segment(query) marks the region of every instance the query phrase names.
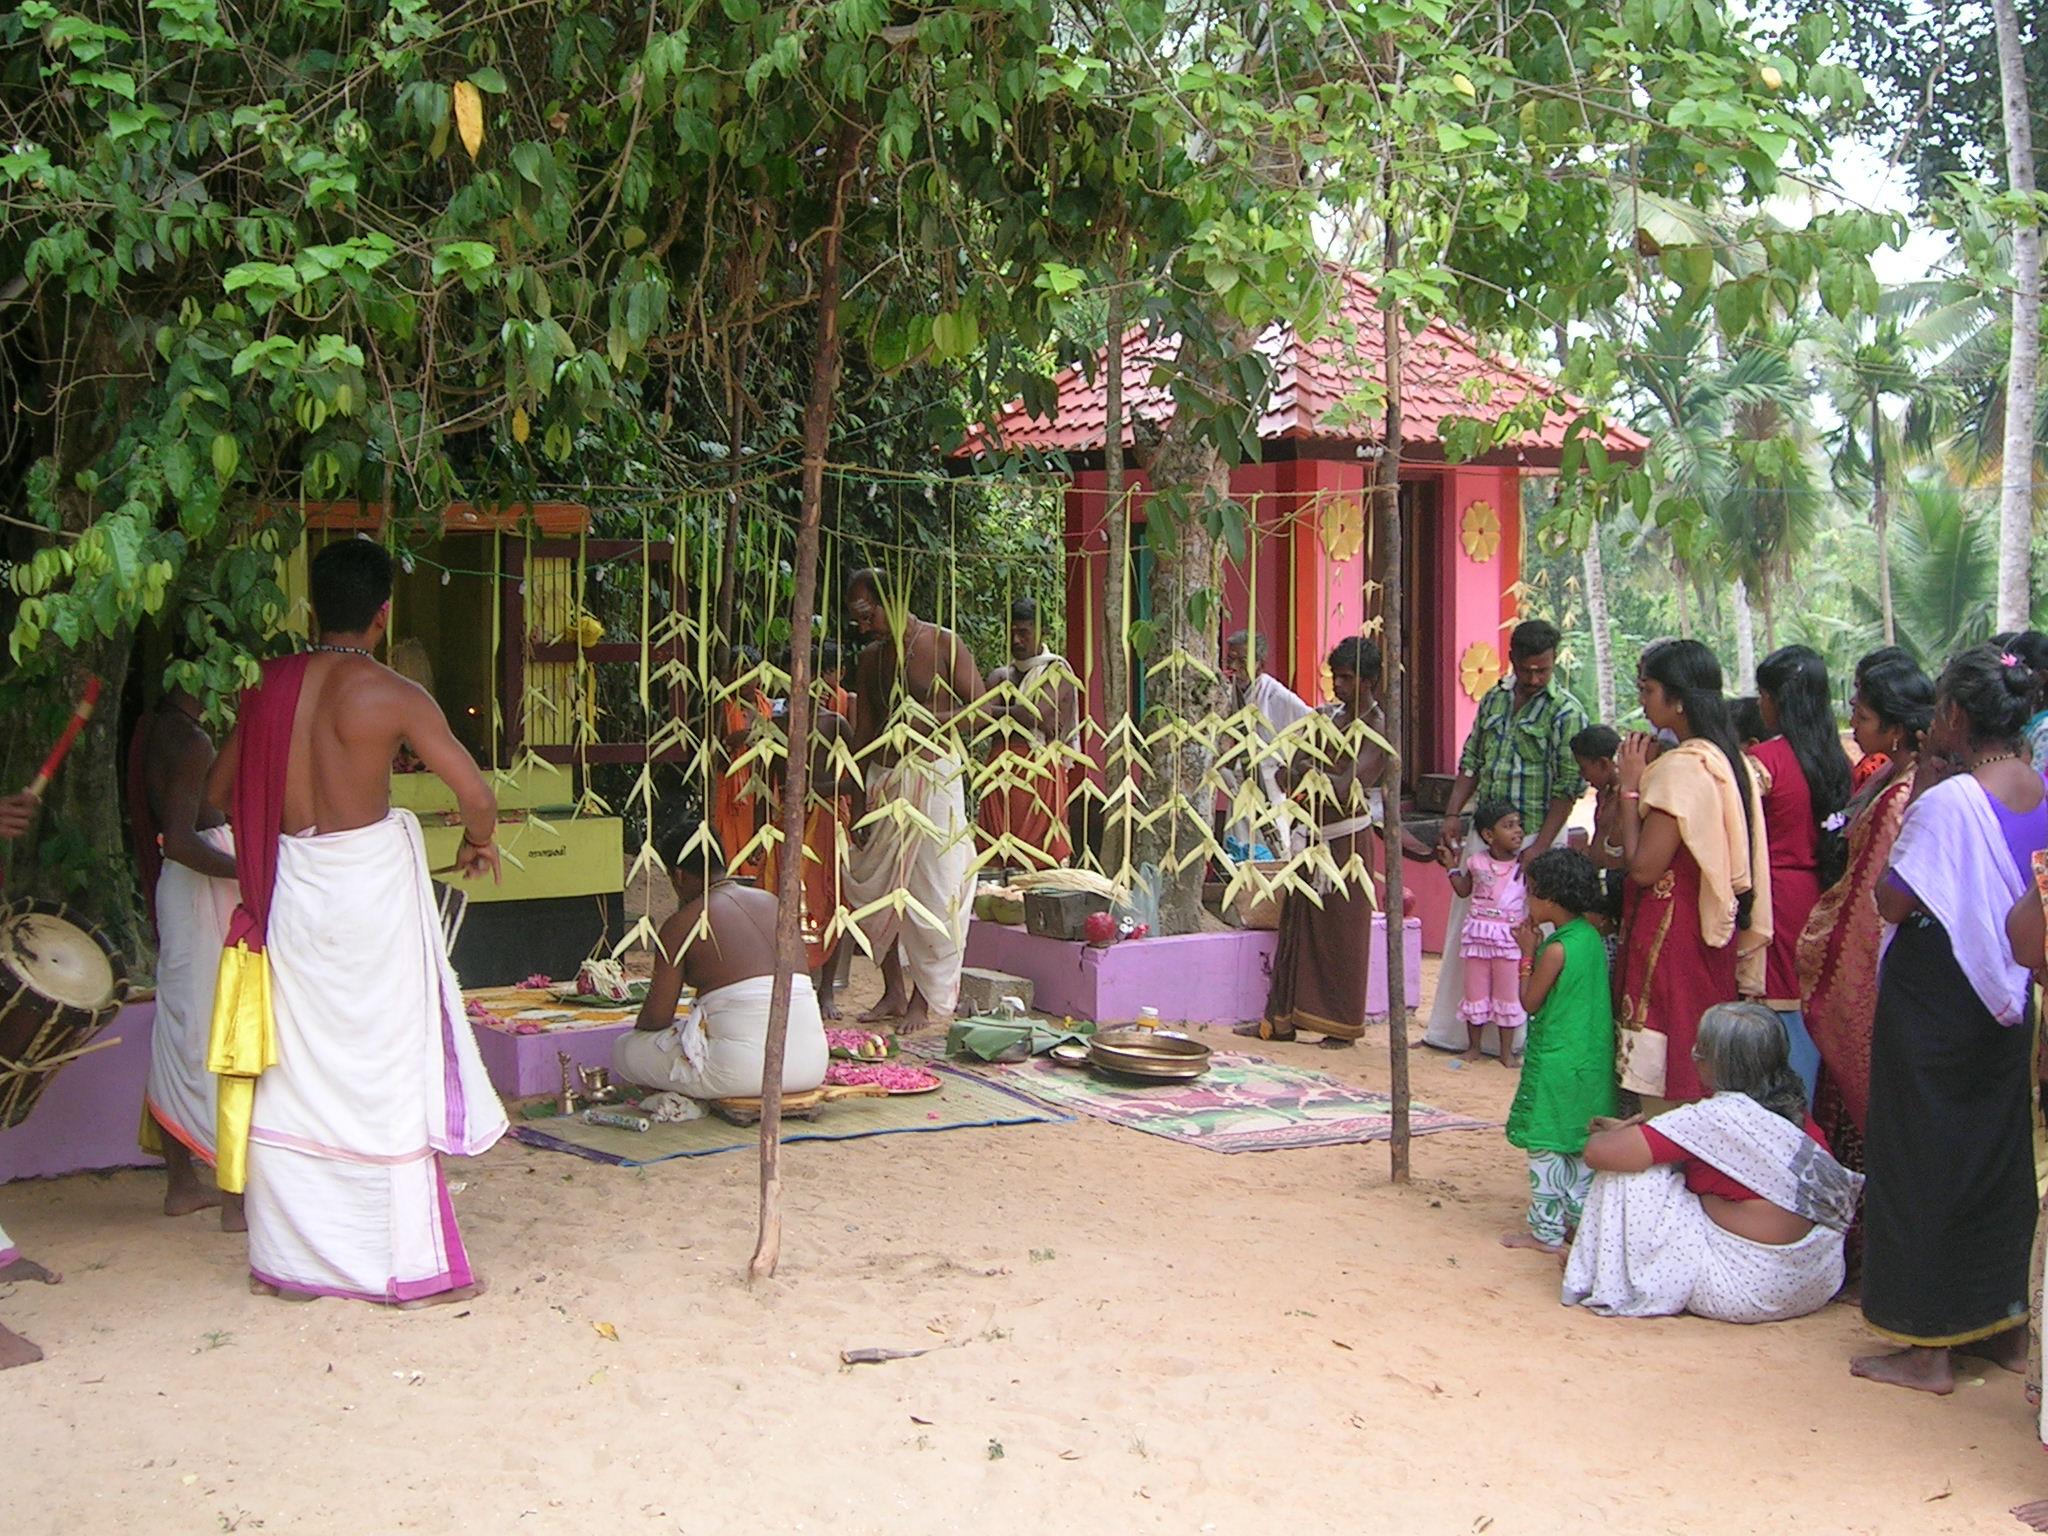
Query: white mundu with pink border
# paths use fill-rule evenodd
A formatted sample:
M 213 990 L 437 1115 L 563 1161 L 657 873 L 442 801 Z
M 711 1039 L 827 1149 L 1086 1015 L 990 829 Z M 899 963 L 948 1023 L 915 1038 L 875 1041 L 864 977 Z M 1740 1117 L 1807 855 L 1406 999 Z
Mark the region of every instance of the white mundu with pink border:
M 282 1290 L 393 1303 L 421 1299 L 473 1282 L 440 1163 L 442 1155 L 478 1155 L 507 1129 L 504 1110 L 484 1071 L 443 944 L 418 822 L 399 809 L 372 826 L 333 834 L 280 837 L 267 941 L 277 1060 L 257 1081 L 249 1143 L 247 1202 L 252 1275 Z
M 156 885 L 158 948 L 156 999 L 145 1101 L 157 1123 L 209 1166 L 215 1162 L 217 1083 L 206 1062 L 222 948 L 237 898 L 235 881 L 208 876 L 167 858 Z M 232 834 L 226 826 L 199 832 L 202 839 L 223 853 L 233 854 Z

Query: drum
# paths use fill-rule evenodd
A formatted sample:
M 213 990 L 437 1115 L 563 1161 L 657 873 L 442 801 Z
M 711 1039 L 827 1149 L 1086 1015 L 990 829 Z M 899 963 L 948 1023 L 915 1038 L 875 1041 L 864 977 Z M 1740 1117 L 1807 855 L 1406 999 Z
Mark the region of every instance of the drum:
M 90 1042 L 118 1011 L 129 990 L 123 967 L 104 937 L 70 908 L 30 898 L 0 907 L 0 1130 L 24 1121 L 57 1069 L 98 1047 Z

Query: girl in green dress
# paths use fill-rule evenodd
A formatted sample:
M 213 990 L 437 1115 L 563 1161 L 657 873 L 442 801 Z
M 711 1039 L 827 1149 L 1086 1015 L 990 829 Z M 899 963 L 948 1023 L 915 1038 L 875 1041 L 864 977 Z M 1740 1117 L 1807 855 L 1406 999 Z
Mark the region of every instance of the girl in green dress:
M 1521 1001 L 1529 1016 L 1522 1076 L 1507 1123 L 1507 1140 L 1528 1153 L 1531 1194 L 1526 1230 L 1503 1235 L 1504 1246 L 1559 1253 L 1577 1225 L 1593 1174 L 1582 1157 L 1592 1119 L 1618 1113 L 1615 1071 L 1615 1030 L 1606 944 L 1586 915 L 1599 909 L 1602 895 L 1599 872 L 1582 852 L 1556 848 L 1531 861 L 1525 873 L 1529 912 L 1514 932 L 1522 957 Z M 1538 936 L 1543 924 L 1554 928 L 1547 940 Z

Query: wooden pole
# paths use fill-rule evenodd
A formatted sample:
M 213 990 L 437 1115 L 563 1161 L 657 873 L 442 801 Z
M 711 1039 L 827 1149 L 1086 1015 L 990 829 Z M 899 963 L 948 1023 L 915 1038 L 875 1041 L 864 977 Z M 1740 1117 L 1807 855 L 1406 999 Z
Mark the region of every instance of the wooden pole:
M 1123 445 L 1123 365 L 1121 338 L 1125 327 L 1123 283 L 1126 266 L 1121 235 L 1107 298 L 1107 340 L 1104 371 L 1106 419 L 1104 452 L 1107 555 L 1104 607 L 1106 635 L 1104 725 L 1112 729 L 1128 720 L 1131 696 L 1131 658 L 1127 614 L 1130 571 L 1130 519 L 1126 496 Z M 1118 803 L 1111 818 L 1120 836 L 1119 878 L 1128 878 L 1131 865 L 1133 826 L 1129 803 Z M 1131 776 L 1128 750 L 1104 751 L 1104 784 L 1111 792 L 1128 785 Z M 1101 850 L 1107 863 L 1108 842 Z
M 1399 1185 L 1410 1178 L 1410 1094 L 1405 979 L 1405 895 L 1401 799 L 1405 721 L 1405 665 L 1404 544 L 1399 502 L 1402 431 L 1401 368 L 1405 336 L 1396 304 L 1382 287 L 1380 298 L 1383 324 L 1385 415 L 1376 486 L 1383 555 L 1383 651 L 1386 675 L 1388 736 L 1393 749 L 1385 791 L 1387 976 L 1392 1117 L 1390 1178 Z M 1390 205 L 1386 212 L 1385 265 L 1388 275 L 1397 269 L 1401 252 L 1397 223 Z
M 848 187 L 855 169 L 860 139 L 850 125 L 839 132 L 820 267 L 817 329 L 810 394 L 805 415 L 801 510 L 794 559 L 795 588 L 792 605 L 788 747 L 782 792 L 776 957 L 764 1054 L 760 1132 L 760 1206 L 757 1245 L 748 1269 L 750 1281 L 773 1277 L 779 1257 L 781 1237 L 779 1153 L 783 1066 L 794 974 L 805 968 L 800 921 L 803 833 L 808 797 L 813 722 L 811 633 L 816 607 L 823 481 L 841 353 L 840 323 L 841 257 Z

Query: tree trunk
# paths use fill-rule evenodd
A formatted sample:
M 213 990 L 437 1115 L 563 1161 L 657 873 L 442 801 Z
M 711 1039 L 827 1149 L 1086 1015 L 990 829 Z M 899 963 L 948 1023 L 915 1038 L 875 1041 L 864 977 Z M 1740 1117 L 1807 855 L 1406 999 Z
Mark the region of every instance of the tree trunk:
M 1997 621 L 2000 631 L 2028 628 L 2031 603 L 2030 553 L 2033 528 L 2034 430 L 2036 420 L 2042 298 L 2042 239 L 2039 224 L 2021 219 L 2013 230 L 2014 285 L 2002 460 Z M 2017 198 L 2030 198 L 2036 190 L 2029 101 L 2018 11 L 2012 0 L 1992 0 L 2000 70 L 2009 191 Z
M 1691 639 L 1693 627 L 1689 594 L 1689 577 L 1682 564 L 1674 557 L 1671 562 L 1671 571 L 1674 578 L 1674 594 L 1676 606 L 1676 616 L 1680 638 Z
M 1588 619 L 1596 678 L 1596 695 L 1600 721 L 1613 721 L 1616 717 L 1615 683 L 1612 667 L 1612 649 L 1600 528 L 1596 522 L 1582 556 L 1583 573 Z
M 801 504 L 794 560 L 788 738 L 781 808 L 782 851 L 778 863 L 776 953 L 764 1054 L 760 1135 L 760 1207 L 757 1246 L 748 1269 L 750 1281 L 773 1277 L 779 1257 L 781 1233 L 779 1157 L 783 1067 L 794 975 L 806 969 L 800 922 L 803 836 L 812 750 L 812 632 L 816 603 L 823 483 L 840 361 L 841 254 L 848 186 L 855 170 L 860 138 L 850 125 L 840 129 L 820 264 L 817 331 L 810 393 L 805 412 Z
M 1410 1177 L 1409 1047 L 1405 995 L 1405 893 L 1401 793 L 1405 766 L 1400 755 L 1405 737 L 1405 565 L 1398 492 L 1403 428 L 1401 378 L 1404 333 L 1397 302 L 1387 298 L 1382 288 L 1385 416 L 1377 482 L 1383 565 L 1383 658 L 1388 742 L 1393 746 L 1385 788 L 1386 968 L 1388 988 L 1391 1122 L 1390 1180 L 1405 1185 Z M 1402 255 L 1398 227 L 1389 210 L 1385 236 L 1385 267 L 1390 274 L 1397 270 Z M 1371 932 L 1368 917 L 1367 952 L 1369 956 Z
M 1735 667 L 1729 682 L 1729 692 L 1734 695 L 1745 695 L 1753 691 L 1756 659 L 1754 620 L 1746 582 L 1736 577 L 1730 588 L 1736 643 Z
M 1873 393 L 1871 410 L 1873 501 L 1873 520 L 1877 549 L 1877 565 L 1884 644 L 1896 645 L 1896 631 L 1888 541 L 1888 495 L 1887 472 L 1883 454 L 1882 423 L 1878 397 Z
M 1137 861 L 1159 869 L 1159 932 L 1163 937 L 1198 932 L 1203 918 L 1202 889 L 1212 814 L 1208 778 L 1216 751 L 1205 724 L 1222 713 L 1221 684 L 1213 670 L 1219 653 L 1220 603 L 1208 601 L 1197 618 L 1191 598 L 1211 592 L 1217 542 L 1208 532 L 1204 509 L 1228 495 L 1229 469 L 1213 445 L 1177 414 L 1145 461 L 1152 487 L 1145 537 L 1154 557 L 1150 583 L 1155 645 L 1181 664 L 1165 666 L 1148 689 L 1148 716 L 1169 726 L 1146 750 L 1142 797 L 1148 813 L 1168 804 L 1173 809 L 1137 831 Z

